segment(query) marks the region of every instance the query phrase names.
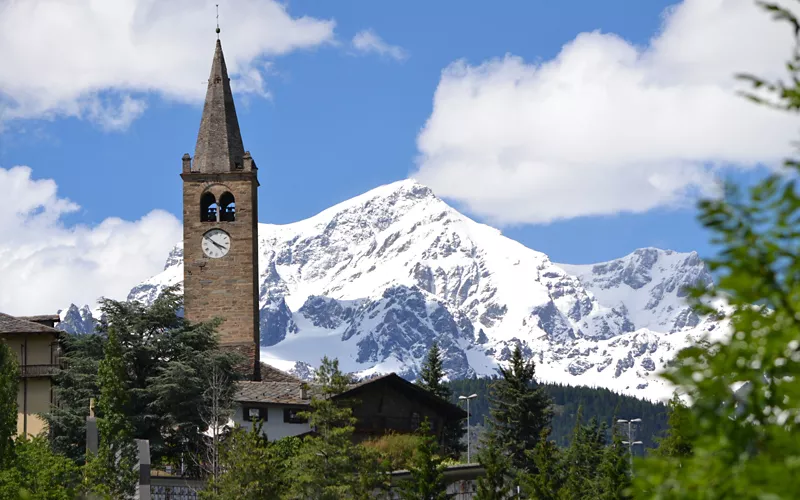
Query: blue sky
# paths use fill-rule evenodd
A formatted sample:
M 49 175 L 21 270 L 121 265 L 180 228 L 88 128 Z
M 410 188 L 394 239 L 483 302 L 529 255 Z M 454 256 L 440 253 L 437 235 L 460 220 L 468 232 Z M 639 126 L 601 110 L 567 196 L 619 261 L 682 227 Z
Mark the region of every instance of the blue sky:
M 720 46 L 697 48 L 698 57 L 676 62 L 675 54 L 692 53 L 703 36 L 725 41 L 725 32 L 696 28 L 717 15 L 694 0 L 684 2 L 611 0 L 577 0 L 554 2 L 523 0 L 499 2 L 441 0 L 434 2 L 317 1 L 299 0 L 289 2 L 283 15 L 297 24 L 302 16 L 320 23 L 316 32 L 297 36 L 283 45 L 269 38 L 284 35 L 269 25 L 272 1 L 254 0 L 250 4 L 266 4 L 247 16 L 247 27 L 235 20 L 242 2 L 220 0 L 221 40 L 233 75 L 243 68 L 255 71 L 255 80 L 242 81 L 235 96 L 243 139 L 260 168 L 259 221 L 288 224 L 370 189 L 421 172 L 421 179 L 472 217 L 501 227 L 505 234 L 551 256 L 556 262 L 585 263 L 611 259 L 648 245 L 709 255 L 708 234 L 698 226 L 691 198 L 675 193 L 708 188 L 708 173 L 740 176 L 784 151 L 763 152 L 785 136 L 774 137 L 737 149 L 739 129 L 730 131 L 731 139 L 708 139 L 712 149 L 695 148 L 662 158 L 636 151 L 626 158 L 617 145 L 612 153 L 598 151 L 598 161 L 611 169 L 597 184 L 599 191 L 618 174 L 622 183 L 639 161 L 653 163 L 651 174 L 662 180 L 681 177 L 676 186 L 661 188 L 628 204 L 614 200 L 638 194 L 635 183 L 594 204 L 584 189 L 569 190 L 569 178 L 552 188 L 532 179 L 531 184 L 547 191 L 515 192 L 506 204 L 501 187 L 489 199 L 475 194 L 475 186 L 456 180 L 463 156 L 499 158 L 525 148 L 525 129 L 541 126 L 523 116 L 491 115 L 486 128 L 452 133 L 455 142 L 508 125 L 520 130 L 519 143 L 501 144 L 496 155 L 488 141 L 480 152 L 450 143 L 447 127 L 464 106 L 476 108 L 465 115 L 470 123 L 481 124 L 481 106 L 495 108 L 492 103 L 463 96 L 447 100 L 443 72 L 461 60 L 461 69 L 482 73 L 465 85 L 479 86 L 503 71 L 531 71 L 513 84 L 514 99 L 534 101 L 520 104 L 521 113 L 537 114 L 536 90 L 545 86 L 533 71 L 554 61 L 582 33 L 600 32 L 583 40 L 574 51 L 591 56 L 594 45 L 623 61 L 622 66 L 679 89 L 713 78 L 722 94 L 733 94 L 733 87 L 719 77 L 737 65 Z M 145 38 L 163 24 L 188 23 L 194 41 L 182 51 L 196 51 L 188 72 L 164 63 L 138 75 L 135 67 L 115 75 L 108 67 L 125 64 L 126 55 L 103 52 L 86 40 L 73 41 L 87 55 L 68 92 L 59 93 L 59 81 L 73 80 L 72 73 L 53 73 L 29 93 L 46 92 L 46 97 L 31 97 L 13 76 L 0 77 L 0 112 L 5 104 L 7 120 L 0 114 L 0 168 L 31 167 L 28 183 L 51 178 L 58 190 L 48 200 L 69 199 L 81 208 L 57 211 L 58 231 L 91 230 L 110 218 L 136 222 L 158 208 L 181 217 L 180 157 L 186 152 L 193 153 L 206 80 L 214 47 L 213 2 L 195 2 L 190 15 L 161 10 L 148 0 L 125 0 L 148 12 L 139 19 L 143 27 L 132 39 Z M 497 165 L 493 177 L 532 160 L 591 169 L 593 150 L 581 134 L 615 106 L 589 111 L 595 118 L 582 117 L 582 105 L 567 105 L 547 111 L 559 117 L 554 127 L 575 126 L 575 142 L 565 149 L 582 150 L 582 157 L 522 157 L 513 165 Z M 683 8 L 684 19 L 677 19 L 658 57 L 648 57 L 650 42 L 664 27 L 668 6 Z M 357 49 L 352 37 L 367 30 L 395 50 L 395 54 Z M 101 116 L 127 97 L 143 105 L 117 123 Z M 29 60 L 43 67 L 52 56 L 19 43 L 17 61 Z M 737 10 L 732 21 L 743 22 L 749 0 L 718 0 L 713 8 Z M 763 70 L 763 58 L 759 52 L 742 58 L 742 69 Z M 709 60 L 725 60 L 714 75 L 684 69 L 705 64 Z M 164 52 L 183 35 L 165 30 L 158 36 Z M 669 117 L 654 115 L 652 135 L 662 134 Z M 423 148 L 417 141 L 429 118 L 432 123 Z M 106 80 L 91 81 L 93 59 Z M 75 18 L 99 23 L 102 17 L 72 12 Z M 150 45 L 148 57 L 160 57 L 158 45 Z M 464 177 L 480 166 L 464 164 Z M 31 21 L 30 12 L 17 12 L 18 19 Z M 625 124 L 614 138 L 624 144 Z M 251 38 L 253 47 L 245 58 L 241 55 Z M 450 81 L 470 79 L 457 71 Z M 627 51 L 641 51 L 633 63 Z M 578 169 L 574 177 L 596 174 Z M 442 101 L 433 110 L 437 88 Z M 705 120 L 700 115 L 687 117 L 688 122 Z M 603 74 L 603 63 L 591 71 Z M 481 66 L 494 60 L 498 68 Z M 299 24 L 285 31 L 306 29 Z M 763 50 L 776 45 L 768 39 Z

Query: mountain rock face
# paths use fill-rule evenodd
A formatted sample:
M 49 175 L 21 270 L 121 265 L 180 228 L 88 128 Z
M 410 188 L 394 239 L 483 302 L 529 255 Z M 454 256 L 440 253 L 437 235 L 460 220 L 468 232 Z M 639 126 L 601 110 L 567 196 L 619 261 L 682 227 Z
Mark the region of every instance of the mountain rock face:
M 517 343 L 537 364 L 537 376 L 546 381 L 606 387 L 616 391 L 653 399 L 669 398 L 671 389 L 654 376 L 687 342 L 718 326 L 710 319 L 698 317 L 686 304 L 685 286 L 711 283 L 711 276 L 696 253 L 680 253 L 652 248 L 640 249 L 620 259 L 593 265 L 554 264 L 548 257 L 502 235 L 498 230 L 472 221 L 436 197 L 430 189 L 411 180 L 385 185 L 291 225 L 259 225 L 259 255 L 262 361 L 299 374 L 310 374 L 323 355 L 339 358 L 342 368 L 363 376 L 392 371 L 414 379 L 432 342 L 438 341 L 445 354 L 445 368 L 450 378 L 490 375 L 506 360 Z M 182 281 L 182 248 L 178 244 L 169 256 L 164 271 L 131 289 L 128 299 L 149 303 L 166 287 Z

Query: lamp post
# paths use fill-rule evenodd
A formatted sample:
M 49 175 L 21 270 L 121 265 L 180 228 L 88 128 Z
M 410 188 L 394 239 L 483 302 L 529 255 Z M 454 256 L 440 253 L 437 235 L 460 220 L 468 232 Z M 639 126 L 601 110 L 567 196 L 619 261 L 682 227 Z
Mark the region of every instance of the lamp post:
M 471 462 L 471 446 L 470 441 L 471 443 L 470 426 L 470 412 L 469 408 L 470 404 L 469 401 L 477 396 L 477 394 L 473 394 L 468 396 L 459 396 L 458 400 L 466 400 L 467 408 L 467 440 L 468 448 L 467 463 L 470 464 Z
M 632 430 L 632 424 L 643 422 L 640 418 L 638 418 L 628 420 L 622 419 L 618 419 L 617 422 L 623 424 L 628 423 L 628 441 L 622 441 L 623 444 L 628 445 L 629 449 L 630 467 L 632 472 L 633 466 L 633 454 L 632 450 L 634 445 L 643 444 L 642 441 L 633 441 Z

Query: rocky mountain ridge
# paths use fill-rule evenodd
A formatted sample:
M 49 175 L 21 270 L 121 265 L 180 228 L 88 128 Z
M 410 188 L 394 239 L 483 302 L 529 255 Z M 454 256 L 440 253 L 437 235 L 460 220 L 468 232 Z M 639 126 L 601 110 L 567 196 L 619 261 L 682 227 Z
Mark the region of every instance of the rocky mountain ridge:
M 472 221 L 435 196 L 429 188 L 409 180 L 383 186 L 328 209 L 311 218 L 288 225 L 259 224 L 259 253 L 262 360 L 282 368 L 308 374 L 323 355 L 338 357 L 344 369 L 363 375 L 392 371 L 414 378 L 431 343 L 436 339 L 445 351 L 445 368 L 451 378 L 492 375 L 518 342 L 537 363 L 537 375 L 545 380 L 573 385 L 593 385 L 652 399 L 668 398 L 671 390 L 654 376 L 687 342 L 719 327 L 712 319 L 698 317 L 686 303 L 685 286 L 711 283 L 711 276 L 697 254 L 645 248 L 613 261 L 591 265 L 554 264 L 547 256 L 502 235 L 497 229 Z M 180 244 L 169 254 L 164 271 L 131 289 L 128 299 L 150 303 L 164 287 L 182 282 L 182 248 Z M 63 328 L 79 331 L 91 322 L 91 310 L 72 307 L 62 312 Z

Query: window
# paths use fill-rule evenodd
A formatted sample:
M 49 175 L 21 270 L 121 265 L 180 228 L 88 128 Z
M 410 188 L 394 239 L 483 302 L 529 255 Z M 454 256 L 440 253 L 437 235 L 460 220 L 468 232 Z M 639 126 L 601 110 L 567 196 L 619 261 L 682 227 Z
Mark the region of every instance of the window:
M 284 423 L 306 423 L 307 419 L 298 414 L 306 410 L 303 409 L 293 408 L 285 408 L 284 411 Z
M 215 197 L 211 192 L 205 192 L 201 198 L 201 208 L 200 213 L 201 221 L 206 222 L 216 222 L 218 219 L 218 208 Z
M 243 420 L 252 422 L 258 420 L 265 422 L 268 420 L 268 412 L 266 408 L 250 407 L 243 407 Z
M 236 209 L 234 196 L 229 192 L 225 192 L 220 198 L 220 221 L 235 221 L 235 217 Z

